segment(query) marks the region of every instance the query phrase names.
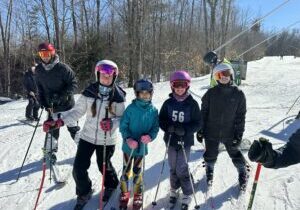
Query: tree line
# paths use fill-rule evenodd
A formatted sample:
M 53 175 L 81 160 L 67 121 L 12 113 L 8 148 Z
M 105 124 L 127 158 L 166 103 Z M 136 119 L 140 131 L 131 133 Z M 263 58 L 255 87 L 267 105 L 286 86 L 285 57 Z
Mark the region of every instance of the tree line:
M 188 69 L 192 76 L 206 75 L 210 70 L 203 64 L 202 57 L 207 51 L 215 49 L 229 39 L 253 24 L 260 17 L 251 17 L 249 10 L 239 8 L 234 0 L 18 0 L 0 1 L 0 84 L 0 94 L 10 96 L 15 93 L 23 93 L 22 80 L 24 71 L 35 62 L 39 62 L 36 50 L 40 42 L 47 41 L 54 44 L 61 60 L 71 66 L 76 73 L 79 80 L 81 89 L 94 79 L 93 69 L 97 61 L 101 59 L 111 59 L 119 65 L 120 70 L 119 81 L 126 86 L 131 86 L 137 78 L 146 77 L 155 82 L 168 80 L 169 74 L 175 69 Z M 271 55 L 300 55 L 300 34 L 298 29 L 290 31 L 285 31 L 245 54 L 240 58 L 248 61 Z M 243 35 L 220 51 L 220 56 L 234 59 L 249 48 L 271 36 L 275 32 L 263 31 L 259 22 Z

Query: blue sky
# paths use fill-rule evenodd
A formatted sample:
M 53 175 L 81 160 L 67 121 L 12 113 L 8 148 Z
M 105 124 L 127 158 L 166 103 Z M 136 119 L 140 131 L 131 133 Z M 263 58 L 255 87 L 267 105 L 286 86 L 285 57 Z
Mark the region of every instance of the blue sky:
M 300 0 L 290 0 L 284 5 L 269 16 L 265 18 L 265 19 L 262 23 L 263 29 L 268 30 L 279 30 L 288 26 L 292 24 L 297 21 L 300 21 Z M 244 10 L 249 9 L 249 18 L 254 19 L 257 17 L 261 17 L 268 13 L 279 5 L 286 1 L 284 0 L 236 0 L 236 4 Z M 299 23 L 292 28 L 300 29 L 300 23 Z

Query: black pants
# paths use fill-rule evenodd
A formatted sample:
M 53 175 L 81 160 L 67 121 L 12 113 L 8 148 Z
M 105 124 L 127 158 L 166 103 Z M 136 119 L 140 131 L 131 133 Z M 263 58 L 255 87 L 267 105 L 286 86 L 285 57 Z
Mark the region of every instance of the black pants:
M 238 147 L 232 147 L 232 143 L 230 142 L 225 142 L 224 144 L 227 152 L 232 160 L 233 163 L 238 170 L 244 170 L 246 163 L 246 161 Z M 207 140 L 205 139 L 206 150 L 203 156 L 205 161 L 210 165 L 214 165 L 215 161 L 216 162 L 219 151 L 218 150 L 220 142 L 221 141 Z
M 88 175 L 88 170 L 90 166 L 91 162 L 91 157 L 96 149 L 97 164 L 100 172 L 103 174 L 102 168 L 103 160 L 103 152 L 104 146 L 100 145 L 95 145 L 88 142 L 84 140 L 80 139 L 75 159 L 73 169 L 73 177 L 75 181 L 76 185 L 76 194 L 79 196 L 86 195 L 91 189 L 92 183 Z M 115 148 L 114 144 L 106 147 L 106 170 L 105 181 L 104 186 L 108 188 L 117 188 L 119 181 L 115 170 L 110 160 L 114 153 Z
M 27 118 L 31 118 L 38 119 L 38 111 L 40 107 L 39 108 L 39 104 L 35 98 L 31 96 L 28 96 L 28 104 L 26 108 L 25 117 Z

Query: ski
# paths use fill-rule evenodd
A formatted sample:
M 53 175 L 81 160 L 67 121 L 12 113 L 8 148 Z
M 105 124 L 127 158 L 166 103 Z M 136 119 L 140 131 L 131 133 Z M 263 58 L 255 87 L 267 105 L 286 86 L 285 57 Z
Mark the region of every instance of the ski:
M 35 127 L 37 122 L 38 121 L 30 121 L 25 119 L 21 120 L 23 119 L 17 119 L 18 121 L 26 125 L 28 125 L 32 127 Z M 42 126 L 41 122 L 40 124 L 39 122 L 38 127 Z
M 215 208 L 213 196 L 212 191 L 212 182 L 208 182 L 207 185 L 207 190 L 205 194 L 205 203 L 207 204 L 209 208 L 214 210 Z

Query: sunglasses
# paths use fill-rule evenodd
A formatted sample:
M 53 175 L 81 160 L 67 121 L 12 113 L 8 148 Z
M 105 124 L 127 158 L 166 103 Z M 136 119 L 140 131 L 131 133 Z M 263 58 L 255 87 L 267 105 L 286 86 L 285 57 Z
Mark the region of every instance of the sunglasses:
M 100 72 L 101 74 L 105 74 L 112 75 L 116 72 L 116 68 L 110 65 L 106 64 L 101 64 L 103 65 L 99 65 L 95 67 L 96 71 Z
M 52 56 L 51 53 L 51 51 L 39 51 L 38 53 L 41 58 L 47 58 Z
M 214 76 L 215 80 L 219 80 L 223 77 L 227 77 L 231 76 L 231 71 L 230 70 L 226 70 L 224 71 L 220 71 L 215 73 Z
M 189 85 L 190 84 L 186 81 L 182 81 L 178 80 L 180 81 L 174 81 L 171 83 L 171 87 L 174 88 L 181 88 L 179 87 L 183 88 L 187 88 Z

